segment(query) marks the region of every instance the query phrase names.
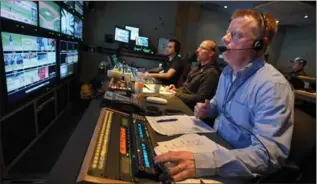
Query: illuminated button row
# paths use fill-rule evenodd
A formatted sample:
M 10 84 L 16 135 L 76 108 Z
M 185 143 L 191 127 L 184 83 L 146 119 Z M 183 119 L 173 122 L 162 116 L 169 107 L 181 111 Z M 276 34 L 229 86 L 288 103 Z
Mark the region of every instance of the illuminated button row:
M 138 128 L 139 136 L 142 138 L 144 138 L 144 136 L 141 124 L 138 124 Z
M 126 146 L 126 129 L 121 127 L 120 130 L 120 152 L 121 154 L 125 154 L 127 153 Z
M 145 166 L 148 168 L 150 167 L 150 164 L 148 156 L 146 149 L 146 145 L 144 143 L 140 144 L 142 145 L 143 154 Z
M 104 114 L 104 119 L 97 144 L 96 151 L 93 159 L 92 168 L 94 168 L 103 169 L 104 165 L 104 164 L 106 161 L 106 154 L 108 150 L 109 131 L 111 126 L 111 121 L 113 113 L 114 112 L 106 111 L 105 116 Z

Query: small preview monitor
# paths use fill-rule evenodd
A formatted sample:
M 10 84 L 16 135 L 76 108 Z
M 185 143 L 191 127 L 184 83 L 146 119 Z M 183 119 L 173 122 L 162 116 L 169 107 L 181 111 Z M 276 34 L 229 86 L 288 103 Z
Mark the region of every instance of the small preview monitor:
M 74 34 L 74 16 L 66 10 L 64 9 L 62 9 L 61 14 L 61 32 L 68 35 L 73 36 Z
M 60 23 L 61 19 L 60 10 L 60 6 L 57 4 L 51 1 L 39 1 L 39 15 L 40 23 L 39 21 L 40 27 L 58 32 L 60 32 Z
M 148 38 L 147 37 L 143 37 L 139 36 L 137 37 L 136 38 L 136 45 L 139 46 L 148 47 L 149 42 L 148 44 Z
M 75 10 L 81 15 L 83 15 L 83 10 L 84 2 L 82 1 L 75 1 Z
M 139 37 L 139 28 L 129 26 L 125 26 L 125 29 L 130 30 L 131 34 L 130 35 L 130 40 L 135 40 L 138 35 Z
M 61 79 L 65 78 L 74 74 L 76 66 L 76 63 L 78 63 L 78 45 L 76 42 L 72 42 L 60 40 L 60 79 Z
M 117 27 L 115 27 L 115 41 L 126 43 L 129 43 L 130 35 L 130 31 L 128 30 Z
M 37 5 L 35 2 L 29 1 L 18 1 L 12 0 L 14 1 L 1 1 L 1 17 L 9 19 L 28 24 L 36 26 L 38 25 L 37 22 L 38 21 L 37 16 Z
M 75 19 L 74 30 L 74 36 L 77 38 L 82 39 L 83 27 L 83 21 L 79 18 L 75 16 L 74 19 L 75 17 L 74 21 Z
M 56 40 L 48 38 L 36 36 L 32 36 L 12 33 L 6 32 L 2 32 L 3 59 L 5 68 L 5 72 L 8 100 L 9 102 L 13 102 L 18 101 L 22 99 L 27 95 L 33 93 L 42 88 L 54 82 L 56 75 Z

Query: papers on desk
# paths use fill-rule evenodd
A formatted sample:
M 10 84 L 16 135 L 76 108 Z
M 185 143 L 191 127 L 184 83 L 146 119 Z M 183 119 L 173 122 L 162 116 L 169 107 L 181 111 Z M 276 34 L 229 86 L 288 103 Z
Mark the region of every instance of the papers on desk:
M 180 134 L 201 133 L 210 133 L 215 131 L 205 123 L 202 121 L 198 119 L 193 116 L 181 115 L 175 115 L 173 116 L 146 116 L 146 118 L 153 129 L 158 133 L 164 135 L 168 135 L 168 136 Z M 161 120 L 165 120 L 166 119 L 177 119 L 176 121 L 164 122 L 158 123 L 157 121 Z
M 145 84 L 145 87 L 143 89 L 143 93 L 154 93 L 155 89 L 153 88 L 155 88 L 155 84 Z M 159 93 L 163 95 L 172 95 L 173 93 L 165 91 L 164 87 L 162 86 L 160 86 L 160 91 Z
M 196 134 L 186 134 L 174 139 L 173 139 L 169 141 L 159 142 L 157 146 L 154 149 L 156 154 L 159 155 L 163 153 L 166 153 L 170 151 L 188 151 L 196 153 L 204 153 L 208 152 L 212 153 L 214 150 L 219 149 L 227 149 L 217 144 L 213 141 L 209 139 L 205 136 Z

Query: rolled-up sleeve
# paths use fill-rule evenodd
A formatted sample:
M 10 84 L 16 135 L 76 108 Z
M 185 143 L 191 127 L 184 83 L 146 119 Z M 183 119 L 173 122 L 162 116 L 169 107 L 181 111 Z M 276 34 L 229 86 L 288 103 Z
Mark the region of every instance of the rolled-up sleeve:
M 217 149 L 207 153 L 198 153 L 194 154 L 196 169 L 196 177 L 219 175 L 225 177 L 232 177 L 236 176 L 250 178 L 260 175 L 265 175 L 273 172 L 280 168 L 282 164 L 289 155 L 291 140 L 293 131 L 294 111 L 294 95 L 290 87 L 287 83 L 268 82 L 260 88 L 256 96 L 256 101 L 254 107 L 252 107 L 254 126 L 252 132 L 265 146 L 269 152 L 270 156 L 270 168 L 268 168 L 268 162 L 269 158 L 266 153 L 265 149 L 259 141 L 253 136 L 251 136 L 251 145 L 245 148 L 228 150 L 222 149 Z M 230 133 L 229 129 L 226 133 Z

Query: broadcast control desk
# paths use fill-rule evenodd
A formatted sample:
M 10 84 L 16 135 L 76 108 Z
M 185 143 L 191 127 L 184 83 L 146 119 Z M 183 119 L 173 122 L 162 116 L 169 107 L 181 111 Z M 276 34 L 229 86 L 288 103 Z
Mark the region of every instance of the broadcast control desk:
M 89 106 L 65 147 L 58 160 L 52 169 L 46 184 L 59 184 L 92 183 L 114 183 L 141 182 L 145 181 L 150 182 L 154 182 L 157 169 L 153 162 L 154 148 L 157 142 L 170 140 L 178 136 L 163 136 L 155 133 L 143 117 L 135 114 L 129 114 L 106 108 L 100 106 L 102 99 L 96 99 L 91 102 Z M 168 98 L 168 104 L 156 106 L 162 110 L 165 108 L 180 110 L 189 115 L 194 113 L 175 96 Z M 231 147 L 223 141 L 215 132 L 210 134 L 202 134 L 225 147 Z M 147 102 L 143 101 L 145 107 Z

